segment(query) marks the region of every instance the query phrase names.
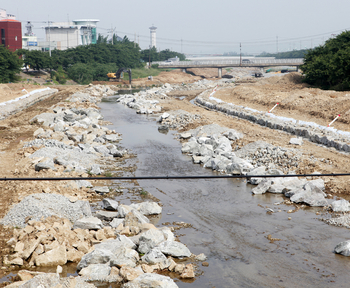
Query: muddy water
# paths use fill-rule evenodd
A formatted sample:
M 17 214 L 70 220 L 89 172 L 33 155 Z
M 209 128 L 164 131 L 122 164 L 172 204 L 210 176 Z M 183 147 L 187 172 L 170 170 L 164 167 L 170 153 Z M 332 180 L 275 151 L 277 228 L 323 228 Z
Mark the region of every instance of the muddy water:
M 209 267 L 203 267 L 199 262 L 198 271 L 204 272 L 191 283 L 178 280 L 177 284 L 180 287 L 349 287 L 350 273 L 350 259 L 333 253 L 334 246 L 342 241 L 350 239 L 349 229 L 329 226 L 321 221 L 322 209 L 314 208 L 303 208 L 293 213 L 286 213 L 296 207 L 282 204 L 283 196 L 275 194 L 252 195 L 251 186 L 240 180 L 214 179 L 210 180 L 139 180 L 140 185 L 163 203 L 163 212 L 159 224 L 180 221 L 191 224 L 192 227 L 179 230 L 181 242 L 187 245 L 193 254 L 205 253 L 208 257 Z M 135 111 L 113 102 L 104 102 L 100 105 L 105 119 L 115 124 L 108 127 L 122 133 L 122 145 L 137 154 L 137 169 L 134 175 L 141 176 L 164 175 L 211 175 L 212 171 L 193 164 L 190 157 L 181 154 L 181 145 L 171 132 L 166 135 L 158 132 L 154 117 L 136 114 Z M 265 211 L 268 206 L 276 213 L 269 214 Z

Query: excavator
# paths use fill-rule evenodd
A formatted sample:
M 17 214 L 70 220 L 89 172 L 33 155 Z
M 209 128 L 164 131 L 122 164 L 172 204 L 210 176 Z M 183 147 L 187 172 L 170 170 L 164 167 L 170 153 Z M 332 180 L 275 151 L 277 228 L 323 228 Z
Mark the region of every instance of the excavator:
M 118 81 L 116 82 L 122 81 L 123 77 L 123 73 L 125 72 L 129 74 L 129 83 L 131 86 L 132 78 L 132 74 L 131 69 L 123 68 L 119 68 L 117 72 L 115 73 L 108 73 L 107 76 L 109 79 L 109 81 Z

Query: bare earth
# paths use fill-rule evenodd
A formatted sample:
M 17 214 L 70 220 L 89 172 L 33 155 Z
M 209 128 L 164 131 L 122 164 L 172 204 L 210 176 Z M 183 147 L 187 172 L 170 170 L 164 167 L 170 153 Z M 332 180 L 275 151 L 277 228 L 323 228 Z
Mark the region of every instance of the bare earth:
M 238 84 L 233 88 L 223 88 L 218 90 L 215 97 L 227 102 L 247 106 L 262 111 L 269 111 L 277 102 L 281 104 L 273 111 L 277 115 L 316 123 L 326 126 L 338 113 L 342 116 L 334 123 L 333 127 L 350 132 L 350 92 L 323 91 L 319 89 L 310 88 L 301 83 L 301 76 L 295 72 L 281 77 L 274 77 Z M 63 101 L 69 95 L 83 88 L 83 86 L 55 86 L 60 91 L 55 95 L 27 109 L 0 122 L 0 177 L 25 177 L 38 176 L 25 156 L 26 150 L 20 149 L 22 145 L 21 141 L 30 141 L 33 137 L 33 132 L 40 127 L 36 124 L 30 125 L 30 119 L 36 115 L 47 111 L 47 109 L 56 103 Z M 175 92 L 168 96 L 186 96 L 184 101 L 173 97 L 167 99 L 161 104 L 164 111 L 182 109 L 202 116 L 202 125 L 216 123 L 242 132 L 245 136 L 238 144 L 243 145 L 258 140 L 263 140 L 272 144 L 285 147 L 292 147 L 288 143 L 292 136 L 282 131 L 277 131 L 251 123 L 241 119 L 234 118 L 193 105 L 189 101 L 197 96 L 202 90 Z M 302 151 L 304 158 L 298 173 L 307 172 L 343 173 L 348 172 L 350 155 L 317 145 L 305 140 L 303 145 L 297 148 Z M 25 195 L 41 192 L 66 194 L 65 190 L 61 188 L 64 183 L 57 185 L 57 183 L 1 181 L 0 186 L 0 219 L 4 216 L 13 204 L 18 203 Z M 140 79 L 134 81 L 134 85 L 155 85 L 167 83 L 188 83 L 202 79 L 202 77 L 189 75 L 178 70 L 171 72 L 163 72 L 151 81 Z M 29 91 L 45 87 L 27 84 L 0 84 L 0 103 L 16 98 L 23 95 L 22 89 Z M 329 177 L 325 179 L 328 194 L 338 195 L 343 197 L 350 193 L 350 178 L 344 177 Z M 7 254 L 10 250 L 6 244 L 13 230 L 0 228 L 0 258 Z M 84 191 L 75 190 L 71 196 L 81 199 L 89 199 L 89 194 Z M 199 75 L 216 76 L 217 70 L 213 69 L 209 71 L 195 72 Z M 329 160 L 329 164 L 319 161 L 309 162 L 311 154 L 317 159 L 323 158 Z M 0 277 L 8 274 L 11 268 L 3 267 L 0 273 Z M 56 176 L 53 172 L 45 172 L 45 177 Z M 190 125 L 185 129 L 192 129 L 196 125 Z

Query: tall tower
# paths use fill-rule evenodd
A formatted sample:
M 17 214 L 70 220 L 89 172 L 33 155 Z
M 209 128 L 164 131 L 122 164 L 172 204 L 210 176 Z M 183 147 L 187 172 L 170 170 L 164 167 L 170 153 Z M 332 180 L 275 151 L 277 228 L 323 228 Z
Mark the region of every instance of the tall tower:
M 149 26 L 150 32 L 150 46 L 151 48 L 154 47 L 156 48 L 156 32 L 157 26 L 156 28 L 153 24 L 150 28 Z

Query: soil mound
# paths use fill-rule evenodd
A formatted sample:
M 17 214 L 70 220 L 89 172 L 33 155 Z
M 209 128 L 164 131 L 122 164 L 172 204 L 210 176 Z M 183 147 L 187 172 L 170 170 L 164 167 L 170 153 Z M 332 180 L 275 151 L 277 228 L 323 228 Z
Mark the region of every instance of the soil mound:
M 260 85 L 262 84 L 267 85 L 265 84 L 276 85 L 298 85 L 302 84 L 306 86 L 308 86 L 302 82 L 303 77 L 300 73 L 296 72 L 291 72 L 293 73 L 289 73 L 281 77 L 271 77 L 263 79 L 260 81 L 255 85 Z

